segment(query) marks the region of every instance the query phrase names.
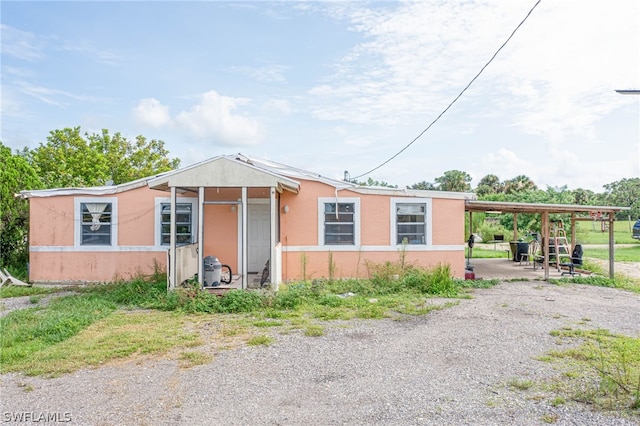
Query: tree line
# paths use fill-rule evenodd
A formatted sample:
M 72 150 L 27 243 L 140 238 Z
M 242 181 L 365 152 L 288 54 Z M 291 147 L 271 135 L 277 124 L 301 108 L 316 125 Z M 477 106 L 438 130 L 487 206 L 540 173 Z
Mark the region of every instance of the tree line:
M 124 183 L 176 169 L 180 166 L 180 159 L 172 158 L 163 141 L 138 136 L 131 140 L 118 133 L 111 134 L 106 128 L 99 133 L 82 132 L 80 127 L 52 130 L 44 142 L 34 149 L 25 148 L 13 152 L 0 141 L 0 267 L 25 270 L 28 259 L 28 202 L 13 195 L 23 190 L 97 186 Z M 621 212 L 619 219 L 626 219 L 629 214 L 634 218 L 640 218 L 640 178 L 623 179 L 603 186 L 604 192 L 598 193 L 584 189 L 568 190 L 567 187 L 539 189 L 531 179 L 523 175 L 503 181 L 493 174 L 483 177 L 476 188 L 471 188 L 472 177 L 464 171 L 449 170 L 432 182 L 422 181 L 406 187 L 410 189 L 461 192 L 475 192 L 480 200 L 566 204 L 595 205 L 610 205 L 630 207 L 631 211 Z M 367 186 L 398 187 L 387 182 L 370 179 L 357 183 Z

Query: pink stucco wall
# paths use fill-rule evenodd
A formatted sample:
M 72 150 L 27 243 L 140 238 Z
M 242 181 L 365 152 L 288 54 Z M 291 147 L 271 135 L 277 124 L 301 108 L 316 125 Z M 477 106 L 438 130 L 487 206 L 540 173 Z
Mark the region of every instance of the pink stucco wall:
M 74 196 L 35 197 L 30 199 L 31 220 L 30 241 L 30 279 L 35 282 L 51 281 L 108 281 L 153 272 L 154 263 L 166 269 L 166 248 L 155 244 L 158 222 L 155 206 L 156 197 L 169 198 L 169 193 L 143 187 L 104 197 L 117 198 L 118 220 L 118 246 L 102 250 L 98 247 L 74 247 Z M 389 196 L 357 193 L 345 190 L 338 191 L 338 197 L 358 198 L 360 202 L 360 247 L 330 246 L 318 246 L 318 197 L 336 198 L 335 188 L 320 182 L 302 180 L 299 194 L 286 191 L 279 195 L 279 239 L 282 245 L 282 272 L 284 280 L 330 276 L 329 263 L 330 251 L 334 267 L 333 276 L 343 278 L 368 276 L 366 264 L 400 260 L 400 250 L 391 240 L 391 208 Z M 464 277 L 464 199 L 435 199 L 431 200 L 432 212 L 430 220 L 432 246 L 406 246 L 406 261 L 428 268 L 442 263 L 450 265 L 453 276 Z M 238 228 L 239 222 L 238 209 L 229 204 L 217 205 L 205 205 L 204 218 L 204 256 L 213 255 L 237 271 L 239 264 Z M 241 189 L 207 188 L 205 197 L 207 201 L 235 201 L 241 198 Z M 269 198 L 269 188 L 253 188 L 248 191 L 248 198 Z M 187 193 L 179 196 L 197 196 Z
M 156 197 L 167 198 L 169 193 L 143 187 L 116 194 L 105 195 L 102 198 L 117 198 L 117 240 L 119 249 L 108 247 L 94 247 L 74 246 L 76 227 L 74 214 L 75 198 L 101 198 L 84 195 L 70 195 L 38 198 L 30 198 L 30 250 L 29 279 L 34 282 L 101 281 L 110 281 L 116 278 L 129 278 L 141 273 L 146 274 L 152 273 L 155 265 L 166 269 L 166 248 L 154 246 L 157 225 L 155 203 Z
M 390 241 L 391 231 L 391 215 L 390 196 L 363 194 L 345 190 L 338 191 L 338 198 L 359 198 L 360 202 L 361 240 L 362 249 L 356 247 L 334 246 L 318 247 L 318 197 L 336 197 L 335 188 L 316 181 L 302 181 L 300 194 L 282 193 L 280 206 L 289 205 L 289 212 L 281 215 L 281 239 L 283 247 L 282 261 L 283 279 L 288 280 L 329 276 L 329 251 L 334 265 L 334 277 L 341 278 L 367 276 L 366 263 L 371 262 L 378 263 L 400 261 L 400 252 L 397 246 Z M 418 247 L 410 245 L 406 247 L 406 261 L 429 269 L 439 264 L 449 264 L 454 277 L 464 278 L 464 199 L 432 199 L 432 214 L 431 218 L 432 246 L 426 251 L 424 246 Z M 380 249 L 372 249 L 371 245 Z

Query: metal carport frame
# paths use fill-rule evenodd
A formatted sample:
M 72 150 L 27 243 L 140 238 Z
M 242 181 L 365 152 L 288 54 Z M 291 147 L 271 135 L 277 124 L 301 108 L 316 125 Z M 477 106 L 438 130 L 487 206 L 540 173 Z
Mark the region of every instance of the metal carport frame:
M 609 224 L 609 272 L 610 278 L 614 279 L 614 243 L 613 224 L 615 220 L 615 213 L 625 210 L 629 210 L 629 207 L 606 206 L 594 206 L 559 204 L 525 203 L 472 200 L 465 200 L 465 211 L 469 212 L 470 233 L 473 233 L 472 224 L 472 216 L 473 212 L 489 212 L 514 213 L 514 239 L 517 238 L 517 213 L 534 214 L 541 214 L 542 218 L 542 228 L 545 253 L 549 253 L 549 214 L 555 213 L 564 214 L 571 214 L 571 246 L 575 246 L 575 222 L 582 220 L 591 220 L 591 219 L 575 217 L 577 213 L 601 212 L 604 216 L 606 213 Z M 545 280 L 549 280 L 549 256 L 545 256 L 544 264 L 545 274 Z

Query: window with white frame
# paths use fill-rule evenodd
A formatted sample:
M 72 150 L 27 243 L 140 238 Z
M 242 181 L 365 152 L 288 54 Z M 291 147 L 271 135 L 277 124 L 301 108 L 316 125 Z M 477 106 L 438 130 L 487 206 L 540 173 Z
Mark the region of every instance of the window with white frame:
M 396 244 L 426 244 L 426 203 L 396 203 Z
M 194 241 L 193 234 L 194 227 L 193 224 L 193 203 L 176 203 L 176 241 L 178 245 L 190 244 Z M 161 203 L 160 223 L 161 221 L 161 234 L 160 239 L 161 245 L 170 245 L 171 229 L 171 203 Z
M 80 202 L 79 206 L 81 221 L 80 229 L 79 244 L 85 246 L 109 246 L 113 245 L 113 218 L 114 211 L 112 202 L 104 202 Z
M 353 198 L 321 198 L 319 201 L 319 239 L 322 245 L 359 245 L 359 199 Z

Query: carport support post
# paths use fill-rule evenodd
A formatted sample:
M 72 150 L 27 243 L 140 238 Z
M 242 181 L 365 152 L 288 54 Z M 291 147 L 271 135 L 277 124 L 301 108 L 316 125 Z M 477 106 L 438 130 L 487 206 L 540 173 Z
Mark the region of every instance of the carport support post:
M 609 224 L 609 265 L 610 279 L 614 279 L 614 239 L 614 217 L 613 212 L 609 212 L 608 218 Z
M 543 265 L 544 263 L 544 277 L 545 281 L 549 281 L 549 253 L 550 241 L 549 219 L 549 214 L 546 210 L 542 212 L 542 226 L 544 258 Z

